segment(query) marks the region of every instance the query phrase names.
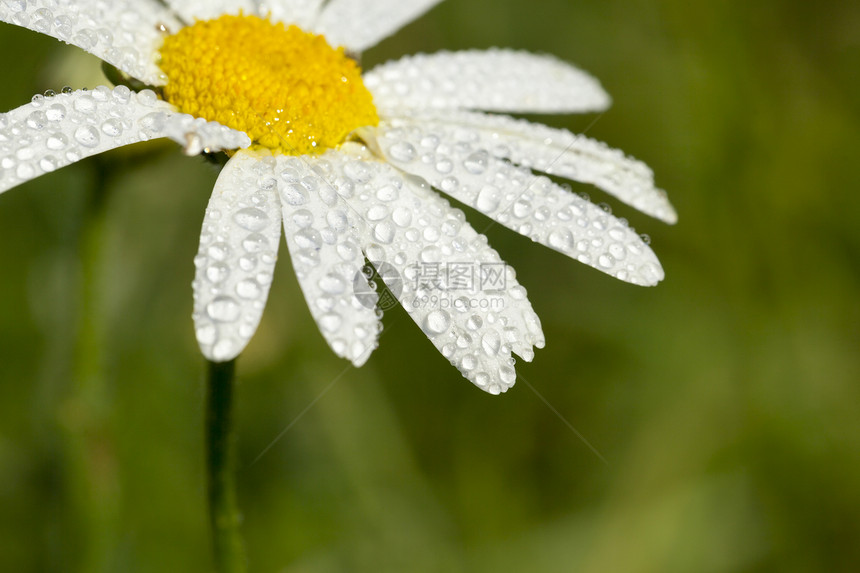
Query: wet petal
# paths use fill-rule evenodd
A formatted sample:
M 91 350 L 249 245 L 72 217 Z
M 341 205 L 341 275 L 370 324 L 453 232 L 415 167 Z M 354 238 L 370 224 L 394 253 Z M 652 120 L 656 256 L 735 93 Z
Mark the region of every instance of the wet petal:
M 77 46 L 95 55 L 130 75 L 150 85 L 162 85 L 167 81 L 156 64 L 156 51 L 162 40 L 162 33 L 158 30 L 161 24 L 175 32 L 182 26 L 163 5 L 154 0 L 113 0 L 109 2 L 98 0 L 78 0 L 74 2 L 38 2 L 31 0 L 9 0 L 0 2 L 0 20 L 27 28 Z
M 484 51 L 441 52 L 429 55 L 419 54 L 383 64 L 365 74 L 365 84 L 374 96 L 374 102 L 381 111 L 400 108 L 423 109 L 452 109 L 456 108 L 513 112 L 565 113 L 599 111 L 607 108 L 611 101 L 596 79 L 586 73 L 554 57 L 510 50 L 493 49 Z
M 80 90 L 48 97 L 37 95 L 33 101 L 0 116 L 0 193 L 24 182 L 89 156 L 119 147 L 159 137 L 169 137 L 184 145 L 188 153 L 198 153 L 205 148 L 211 150 L 232 149 L 249 145 L 250 141 L 245 134 L 218 124 L 178 113 L 168 104 L 157 99 L 153 91 L 132 92 L 125 85 L 112 88 L 101 86 L 92 91 Z
M 442 0 L 330 0 L 325 6 L 315 31 L 324 34 L 333 46 L 343 46 L 352 51 L 359 52 L 369 48 L 426 12 Z
M 358 238 L 358 228 L 362 223 L 348 207 L 338 193 L 339 183 L 337 179 L 326 180 L 327 162 L 317 157 L 293 157 L 278 155 L 272 176 L 281 198 L 285 236 L 295 273 L 312 315 L 325 339 L 336 354 L 351 361 L 356 367 L 364 364 L 376 347 L 381 325 L 376 312 L 376 293 L 371 290 L 362 271 L 364 262 Z
M 533 347 L 543 347 L 544 339 L 539 320 L 527 298 L 525 289 L 517 283 L 514 272 L 466 221 L 463 212 L 453 208 L 424 181 L 404 174 L 377 159 L 361 146 L 348 144 L 323 156 L 347 203 L 366 224 L 358 226 L 362 249 L 388 287 L 379 305 L 390 304 L 395 297 L 436 347 L 468 379 L 484 390 L 493 393 L 503 392 L 515 383 L 512 352 L 529 361 L 534 357 Z
M 218 362 L 231 360 L 240 354 L 256 331 L 266 303 L 275 265 L 280 237 L 281 217 L 280 204 L 275 187 L 269 184 L 273 159 L 268 153 L 243 151 L 236 154 L 226 165 L 218 177 L 204 218 L 198 254 L 195 258 L 196 275 L 193 283 L 195 332 L 201 350 L 208 359 Z
M 464 143 L 456 143 L 445 130 L 423 129 L 416 127 L 392 127 L 382 123 L 377 130 L 376 144 L 389 162 L 405 171 L 420 176 L 455 199 L 473 207 L 505 226 L 614 277 L 634 284 L 654 285 L 665 276 L 658 260 L 647 244 L 623 221 L 554 183 L 544 176 L 535 176 L 529 170 L 512 165 L 492 155 L 487 150 Z
M 447 134 L 446 142 L 466 143 L 474 147 L 488 149 L 494 156 L 507 159 L 519 165 L 580 182 L 592 184 L 639 210 L 668 223 L 676 223 L 677 215 L 665 192 L 655 186 L 652 171 L 642 162 L 627 156 L 620 150 L 610 148 L 603 143 L 568 131 L 509 117 L 465 111 L 444 112 L 405 112 L 403 121 L 393 120 L 392 125 L 418 125 Z
M 194 23 L 196 19 L 202 20 L 213 19 L 225 14 L 238 15 L 241 9 L 245 14 L 257 14 L 257 9 L 254 0 L 166 0 L 166 3 L 190 25 Z
M 273 21 L 279 21 L 288 24 L 294 24 L 304 29 L 312 29 L 317 21 L 322 3 L 322 0 L 264 0 L 259 3 L 258 11 L 262 16 L 270 15 Z

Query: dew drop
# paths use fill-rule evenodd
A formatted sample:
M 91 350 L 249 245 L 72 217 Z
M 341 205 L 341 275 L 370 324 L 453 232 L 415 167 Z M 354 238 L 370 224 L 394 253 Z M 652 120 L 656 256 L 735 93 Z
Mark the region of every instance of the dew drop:
M 59 160 L 55 157 L 51 155 L 46 155 L 39 160 L 39 165 L 42 170 L 46 172 L 50 172 L 56 170 L 59 166 Z
M 255 207 L 247 207 L 239 210 L 233 216 L 234 222 L 241 227 L 249 231 L 257 232 L 266 227 L 269 223 L 269 216 L 262 210 Z
M 371 221 L 379 221 L 386 218 L 389 213 L 388 207 L 382 204 L 374 204 L 367 209 L 366 214 L 367 219 Z
M 463 164 L 464 168 L 470 173 L 477 175 L 484 173 L 487 170 L 489 153 L 483 149 L 472 153 L 464 159 Z
M 89 114 L 95 111 L 96 107 L 96 103 L 92 96 L 88 95 L 83 95 L 74 100 L 73 106 L 75 110 L 81 113 Z
M 138 103 L 144 106 L 149 107 L 154 106 L 158 100 L 156 93 L 150 89 L 145 89 L 138 92 L 137 97 Z
M 613 243 L 608 246 L 609 254 L 616 260 L 623 260 L 626 256 L 626 250 L 622 244 L 618 243 Z
M 426 241 L 431 242 L 435 242 L 439 240 L 441 234 L 438 228 L 429 226 L 424 229 L 423 233 L 423 237 Z
M 212 324 L 207 324 L 197 328 L 195 332 L 198 342 L 202 345 L 210 345 L 214 343 L 216 339 L 217 331 L 216 327 Z
M 226 296 L 219 296 L 214 299 L 207 305 L 206 310 L 209 317 L 213 320 L 221 322 L 230 322 L 234 321 L 238 318 L 240 311 L 240 307 L 233 298 Z
M 405 162 L 410 162 L 416 157 L 416 150 L 410 143 L 401 141 L 394 144 L 389 148 L 389 153 L 392 158 L 398 161 Z
M 564 251 L 569 250 L 573 240 L 571 232 L 566 229 L 562 228 L 560 229 L 556 229 L 551 232 L 548 238 L 549 245 L 554 248 Z
M 447 193 L 455 192 L 459 185 L 459 182 L 457 178 L 452 176 L 448 176 L 443 179 L 440 186 L 442 190 Z
M 496 356 L 499 352 L 501 344 L 501 338 L 497 331 L 493 330 L 489 330 L 481 337 L 481 345 L 484 353 L 491 357 Z
M 351 261 L 355 259 L 358 253 L 358 250 L 352 243 L 347 242 L 341 243 L 336 246 L 336 250 L 338 254 L 343 260 L 347 261 Z
M 404 207 L 397 207 L 392 214 L 392 219 L 398 226 L 402 227 L 406 227 L 410 225 L 412 221 L 412 214 L 410 210 Z
M 392 225 L 386 221 L 376 224 L 374 228 L 374 235 L 375 239 L 382 243 L 387 244 L 391 243 L 394 239 L 395 231 Z
M 472 354 L 468 354 L 463 357 L 460 364 L 461 370 L 466 371 L 470 371 L 474 369 L 477 365 L 477 360 Z
M 306 189 L 300 183 L 293 183 L 285 186 L 281 193 L 283 200 L 288 204 L 292 206 L 299 206 L 305 204 L 307 201 L 308 197 Z
M 338 330 L 342 323 L 342 319 L 340 315 L 333 312 L 329 312 L 320 316 L 318 320 L 320 327 L 327 332 L 332 333 Z
M 217 342 L 212 349 L 213 358 L 217 361 L 224 361 L 229 360 L 234 357 L 234 350 L 236 346 L 235 342 L 230 339 L 222 339 Z
M 482 319 L 478 314 L 474 314 L 467 319 L 466 323 L 466 327 L 471 330 L 475 331 L 482 327 L 483 323 Z
M 423 329 L 427 335 L 432 337 L 443 333 L 449 329 L 451 323 L 449 314 L 445 311 L 440 309 L 432 311 L 426 316 L 423 322 Z
M 253 256 L 249 255 L 243 255 L 239 257 L 238 262 L 239 267 L 242 271 L 249 272 L 255 269 L 258 263 L 257 258 Z
M 499 369 L 499 376 L 501 381 L 509 385 L 513 385 L 516 380 L 516 372 L 514 368 L 509 366 L 501 366 Z
M 258 253 L 260 252 L 269 246 L 269 239 L 260 233 L 251 233 L 242 240 L 242 246 L 245 251 L 249 253 Z
M 54 122 L 63 120 L 66 115 L 66 109 L 64 105 L 58 104 L 53 104 L 46 109 L 45 114 L 46 118 L 50 121 Z
M 115 119 L 109 119 L 102 123 L 101 128 L 102 132 L 109 136 L 114 137 L 119 136 L 122 132 L 123 128 L 119 120 Z
M 612 267 L 615 262 L 614 257 L 608 254 L 603 254 L 598 257 L 597 261 L 599 266 L 604 269 L 608 269 Z
M 100 138 L 98 131 L 92 126 L 82 126 L 77 128 L 74 134 L 75 140 L 83 146 L 90 148 L 95 147 L 98 145 Z
M 245 279 L 237 282 L 235 289 L 237 295 L 242 298 L 251 300 L 259 298 L 262 294 L 262 290 L 259 284 L 254 279 Z
M 215 263 L 207 267 L 205 273 L 207 279 L 213 283 L 220 283 L 228 277 L 230 272 L 230 268 L 226 264 L 218 262 L 220 263 Z
M 300 230 L 294 234 L 294 240 L 296 245 L 301 249 L 313 249 L 318 250 L 322 244 L 322 238 L 320 232 L 313 228 L 309 227 Z
M 226 243 L 220 242 L 208 246 L 207 251 L 207 255 L 212 259 L 216 261 L 223 261 L 229 256 L 230 250 L 229 246 Z
M 29 128 L 37 130 L 41 130 L 47 125 L 48 119 L 45 112 L 41 111 L 33 111 L 27 116 L 26 120 L 26 124 Z
M 319 288 L 326 293 L 334 295 L 343 293 L 346 287 L 345 282 L 341 277 L 335 274 L 329 273 L 321 278 L 318 283 Z
M 497 209 L 501 200 L 501 192 L 497 187 L 490 185 L 485 185 L 480 191 L 476 199 L 476 208 L 485 213 L 490 213 Z

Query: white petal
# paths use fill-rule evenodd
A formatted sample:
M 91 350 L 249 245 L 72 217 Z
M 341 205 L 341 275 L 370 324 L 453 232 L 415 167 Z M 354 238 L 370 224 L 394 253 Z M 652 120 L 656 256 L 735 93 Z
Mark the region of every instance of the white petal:
M 358 227 L 364 252 L 388 286 L 389 293 L 383 293 L 383 303 L 389 294 L 397 298 L 435 346 L 471 381 L 484 390 L 493 393 L 505 392 L 516 380 L 512 351 L 528 361 L 534 357 L 533 346 L 543 347 L 544 339 L 539 320 L 526 297 L 526 290 L 517 283 L 514 272 L 466 221 L 463 212 L 453 208 L 424 181 L 404 174 L 379 160 L 358 144 L 348 144 L 323 156 L 337 180 L 340 194 L 366 224 Z
M 411 127 L 391 127 L 383 123 L 376 131 L 379 150 L 393 165 L 422 177 L 452 197 L 477 209 L 501 224 L 586 264 L 622 280 L 636 284 L 653 285 L 663 278 L 663 271 L 654 253 L 627 224 L 587 201 L 554 183 L 544 176 L 535 176 L 529 170 L 512 165 L 490 154 L 487 150 L 457 140 L 449 130 Z
M 485 51 L 440 52 L 433 55 L 419 54 L 383 64 L 365 74 L 364 83 L 373 95 L 375 104 L 382 111 L 404 107 L 416 109 L 441 109 L 462 108 L 495 111 L 521 112 L 562 113 L 598 111 L 608 107 L 611 101 L 596 79 L 586 73 L 554 57 L 509 50 L 494 49 Z
M 287 24 L 295 24 L 301 28 L 309 30 L 313 28 L 318 19 L 322 0 L 264 0 L 259 3 L 258 11 L 262 16 L 270 15 L 273 21 L 280 22 Z
M 311 313 L 325 339 L 336 354 L 351 361 L 356 367 L 364 364 L 376 347 L 381 325 L 376 312 L 376 295 L 370 288 L 362 271 L 364 261 L 358 239 L 357 229 L 362 223 L 347 206 L 337 192 L 338 181 L 327 182 L 325 178 L 327 162 L 317 157 L 292 157 L 279 155 L 272 179 L 276 182 L 282 204 L 285 236 L 295 272 Z M 361 297 L 356 296 L 356 288 L 361 293 Z
M 84 49 L 132 76 L 150 85 L 163 85 L 166 80 L 156 64 L 156 52 L 162 41 L 162 35 L 157 26 L 163 24 L 173 31 L 177 31 L 181 26 L 168 10 L 154 0 L 78 0 L 74 2 L 58 2 L 54 0 L 9 0 L 0 2 L 0 20 L 28 28 L 37 32 L 51 36 Z
M 208 359 L 218 362 L 231 360 L 240 354 L 256 330 L 266 303 L 279 245 L 281 220 L 280 204 L 275 187 L 268 184 L 274 161 L 269 153 L 241 151 L 229 160 L 216 181 L 203 223 L 199 251 L 195 259 L 196 272 L 193 284 L 194 296 L 194 319 L 196 335 L 201 350 Z
M 330 0 L 324 8 L 316 31 L 325 35 L 332 46 L 343 46 L 353 51 L 360 52 L 372 46 L 410 22 L 416 19 L 442 0 Z
M 125 85 L 112 88 L 101 86 L 91 91 L 81 90 L 49 97 L 35 96 L 33 101 L 0 116 L 0 193 L 26 181 L 89 156 L 119 147 L 159 137 L 170 137 L 186 147 L 187 151 L 230 149 L 249 145 L 250 141 L 245 134 L 218 124 L 175 112 L 173 107 L 157 99 L 153 91 L 132 92 Z
M 596 186 L 626 203 L 647 214 L 669 223 L 677 223 L 677 214 L 663 190 L 655 187 L 652 172 L 644 163 L 626 156 L 619 150 L 613 149 L 598 141 L 560 129 L 503 116 L 464 111 L 441 112 L 404 112 L 404 122 L 421 125 L 432 130 L 443 130 L 457 142 L 468 143 L 474 147 L 487 149 L 495 156 L 507 159 L 522 166 Z M 392 124 L 397 125 L 400 121 L 394 120 Z
M 237 15 L 241 10 L 246 14 L 257 14 L 257 8 L 253 0 L 166 0 L 167 4 L 189 24 L 193 24 L 197 20 L 203 20 L 214 19 L 224 14 Z

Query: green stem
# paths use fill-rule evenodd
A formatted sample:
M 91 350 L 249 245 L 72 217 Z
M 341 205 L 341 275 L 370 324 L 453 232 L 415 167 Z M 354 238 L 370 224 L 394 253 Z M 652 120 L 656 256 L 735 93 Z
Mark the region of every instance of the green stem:
M 235 482 L 235 445 L 232 434 L 232 404 L 235 364 L 235 360 L 222 363 L 208 362 L 207 406 L 206 411 L 206 441 L 209 513 L 216 571 L 220 573 L 241 573 L 247 571 L 243 544 L 239 530 L 241 518 L 238 509 Z
M 103 289 L 101 271 L 106 220 L 105 213 L 106 198 L 112 171 L 111 166 L 106 163 L 100 169 L 82 223 L 79 251 L 81 271 L 77 335 L 74 350 L 74 371 L 68 396 L 61 406 L 60 419 L 66 432 L 66 475 L 70 505 L 72 512 L 69 524 L 71 544 L 73 551 L 69 569 L 84 572 L 105 570 L 115 547 L 119 501 L 119 482 L 116 464 L 116 450 L 111 428 L 112 395 L 106 370 Z

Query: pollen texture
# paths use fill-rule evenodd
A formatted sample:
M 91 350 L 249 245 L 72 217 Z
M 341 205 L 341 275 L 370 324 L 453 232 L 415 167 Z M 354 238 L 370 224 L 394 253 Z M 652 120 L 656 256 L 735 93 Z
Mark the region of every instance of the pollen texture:
M 214 20 L 199 21 L 166 38 L 161 49 L 160 67 L 168 78 L 163 97 L 181 111 L 246 132 L 256 145 L 274 149 L 289 155 L 314 154 L 339 145 L 355 128 L 378 124 L 378 117 L 369 92 L 363 84 L 357 63 L 346 56 L 342 48 L 332 49 L 323 36 L 307 33 L 294 26 L 286 27 L 255 16 L 234 16 L 226 15 Z

